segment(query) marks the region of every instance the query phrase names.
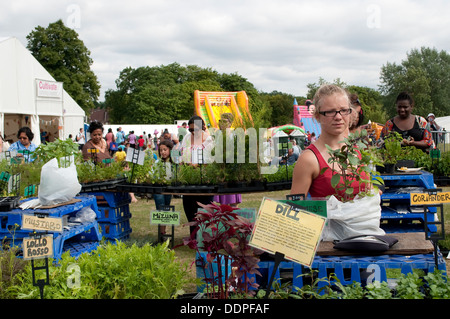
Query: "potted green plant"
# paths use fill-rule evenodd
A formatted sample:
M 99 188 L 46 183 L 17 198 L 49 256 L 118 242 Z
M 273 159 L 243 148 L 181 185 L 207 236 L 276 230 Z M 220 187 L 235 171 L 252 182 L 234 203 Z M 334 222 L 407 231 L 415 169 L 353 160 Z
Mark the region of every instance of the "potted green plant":
M 401 135 L 397 132 L 391 131 L 389 135 L 384 139 L 384 147 L 380 148 L 382 155 L 385 169 L 385 173 L 391 174 L 394 173 L 396 163 L 403 153 L 403 151 L 401 143 L 403 139 Z
M 374 166 L 380 163 L 380 158 L 376 156 L 374 150 L 370 147 L 366 130 L 349 134 L 349 137 L 345 138 L 341 148 L 334 150 L 326 144 L 330 157 L 328 162 L 333 173 L 331 184 L 339 193 L 341 191 L 345 194 L 338 199 L 345 202 L 354 198 L 353 194 L 357 191 L 360 197 L 372 194 L 374 186 L 378 186 L 384 183 L 377 172 L 374 171 Z M 329 168 L 323 168 L 322 173 Z M 356 184 L 359 189 L 355 190 Z M 357 180 L 357 184 L 353 183 Z
M 336 191 L 335 195 L 331 196 L 327 199 L 327 216 L 328 220 L 322 236 L 323 240 L 339 240 L 358 235 L 385 235 L 385 232 L 380 228 L 381 208 L 381 200 L 378 186 L 383 185 L 384 182 L 374 168 L 377 163 L 377 158 L 373 156 L 366 130 L 361 131 L 351 134 L 342 141 L 342 146 L 338 149 L 334 150 L 327 146 L 330 157 L 328 161 L 329 167 L 323 169 L 321 173 L 328 169 L 332 171 L 331 185 Z

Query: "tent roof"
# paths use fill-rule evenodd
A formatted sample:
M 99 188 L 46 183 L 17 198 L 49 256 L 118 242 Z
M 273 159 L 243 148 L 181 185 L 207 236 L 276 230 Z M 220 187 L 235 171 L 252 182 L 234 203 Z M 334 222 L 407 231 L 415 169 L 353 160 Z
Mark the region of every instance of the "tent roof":
M 46 108 L 45 114 L 41 114 L 37 106 L 36 91 L 36 79 L 51 81 L 56 81 L 35 58 L 18 39 L 12 37 L 7 38 L 0 38 L 0 68 L 2 71 L 0 74 L 0 112 L 4 113 L 21 114 L 30 114 L 63 116 L 84 116 L 85 112 L 70 96 L 64 89 L 62 103 L 56 103 L 51 97 L 43 102 L 52 106 Z M 58 104 L 59 108 L 54 106 Z

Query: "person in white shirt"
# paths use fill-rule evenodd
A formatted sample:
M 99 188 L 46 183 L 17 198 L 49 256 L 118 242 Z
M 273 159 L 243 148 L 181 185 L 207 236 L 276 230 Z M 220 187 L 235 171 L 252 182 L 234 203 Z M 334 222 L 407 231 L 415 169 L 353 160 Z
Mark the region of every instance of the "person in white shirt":
M 83 150 L 82 149 L 86 141 L 85 140 L 85 136 L 83 131 L 83 127 L 82 129 L 81 127 L 77 135 L 76 136 L 76 140 L 79 145 L 79 150 Z

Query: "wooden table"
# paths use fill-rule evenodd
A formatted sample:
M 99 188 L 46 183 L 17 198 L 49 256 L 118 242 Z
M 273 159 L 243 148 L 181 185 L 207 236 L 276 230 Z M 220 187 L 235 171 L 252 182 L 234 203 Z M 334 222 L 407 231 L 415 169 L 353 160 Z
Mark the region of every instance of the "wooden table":
M 435 252 L 431 241 L 425 239 L 425 232 L 415 232 L 413 233 L 389 233 L 385 235 L 399 239 L 397 243 L 393 245 L 390 249 L 384 252 L 376 253 L 379 255 L 406 255 L 427 254 Z M 338 256 L 361 255 L 367 255 L 367 252 L 358 252 L 338 250 L 333 248 L 334 245 L 332 241 L 321 241 L 315 255 L 322 256 Z

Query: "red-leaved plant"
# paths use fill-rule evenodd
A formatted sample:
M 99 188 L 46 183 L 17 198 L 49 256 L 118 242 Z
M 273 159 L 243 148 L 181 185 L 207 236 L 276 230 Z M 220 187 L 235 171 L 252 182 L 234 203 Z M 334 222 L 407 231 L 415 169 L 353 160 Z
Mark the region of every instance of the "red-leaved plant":
M 195 229 L 190 236 L 183 239 L 183 245 L 187 246 L 197 251 L 199 257 L 201 252 L 206 252 L 206 261 L 200 257 L 196 264 L 203 268 L 206 285 L 206 291 L 208 298 L 214 298 L 223 299 L 228 298 L 230 291 L 240 294 L 251 295 L 256 291 L 254 290 L 249 291 L 249 287 L 257 288 L 258 284 L 254 281 L 255 277 L 249 278 L 248 274 L 257 275 L 261 275 L 258 270 L 259 256 L 263 252 L 250 246 L 248 240 L 250 237 L 254 224 L 249 220 L 232 211 L 238 209 L 227 205 L 216 205 L 212 203 L 207 205 L 198 203 L 205 210 L 199 210 L 196 215 L 194 220 L 186 225 L 195 226 Z M 200 233 L 203 238 L 199 244 L 196 236 Z M 217 272 L 213 271 L 213 264 L 217 264 Z M 224 263 L 224 269 L 222 272 L 222 260 Z

